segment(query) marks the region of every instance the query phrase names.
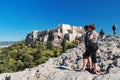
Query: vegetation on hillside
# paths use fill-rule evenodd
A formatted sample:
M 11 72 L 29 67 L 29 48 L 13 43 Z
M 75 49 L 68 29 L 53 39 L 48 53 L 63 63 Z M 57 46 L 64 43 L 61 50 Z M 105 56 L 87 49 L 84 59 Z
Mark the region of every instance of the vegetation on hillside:
M 44 45 L 42 44 L 36 43 L 38 42 L 34 42 L 30 45 L 27 45 L 25 41 L 21 41 L 21 42 L 16 43 L 9 47 L 1 49 L 0 52 L 0 73 L 7 72 L 13 72 L 25 69 L 26 68 L 30 68 L 42 63 L 43 63 L 51 57 L 55 57 L 59 56 L 61 52 L 61 48 L 59 47 L 51 47 L 51 49 L 50 49 Z
M 36 66 L 40 64 L 45 62 L 46 61 L 50 58 L 53 57 L 51 58 L 59 56 L 61 53 L 66 51 L 67 49 L 75 47 L 77 45 L 74 43 L 67 43 L 65 42 L 67 41 L 63 42 L 63 46 L 65 46 L 63 48 L 59 47 L 55 47 L 50 43 L 52 42 L 48 42 L 47 46 L 43 45 L 45 44 L 40 44 L 39 41 L 35 40 L 37 41 L 35 41 L 31 44 L 27 45 L 25 41 L 21 41 L 14 44 L 8 47 L 0 49 L 0 73 L 7 72 L 14 72 L 18 71 L 23 70 L 26 68 L 31 68 Z

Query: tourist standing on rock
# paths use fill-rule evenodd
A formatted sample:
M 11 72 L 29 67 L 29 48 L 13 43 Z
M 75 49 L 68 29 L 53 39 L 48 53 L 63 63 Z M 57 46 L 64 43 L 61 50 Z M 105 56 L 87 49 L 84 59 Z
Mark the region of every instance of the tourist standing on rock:
M 89 53 L 91 54 L 91 58 L 93 63 L 94 70 L 93 71 L 96 75 L 97 71 L 97 60 L 96 53 L 98 49 L 97 43 L 98 39 L 98 33 L 96 32 L 96 28 L 94 24 L 90 24 L 88 28 L 88 32 L 89 30 L 91 34 L 89 36 Z
M 88 40 L 89 42 L 88 36 L 90 33 L 90 31 L 88 31 L 88 27 L 90 26 L 87 25 L 85 26 L 84 27 L 84 31 L 86 32 L 84 36 L 85 49 L 85 53 L 83 55 L 83 68 L 79 70 L 81 71 L 79 72 L 84 72 L 86 68 L 88 62 L 89 62 L 90 70 L 92 68 L 92 64 L 90 55 L 88 47 L 89 43 Z
M 104 29 L 101 29 L 100 33 L 99 31 L 99 36 L 101 39 L 102 41 L 105 37 L 104 34 L 106 33 L 102 30 Z
M 112 28 L 113 32 L 113 36 L 116 36 L 116 28 L 117 28 L 115 24 L 114 24 Z

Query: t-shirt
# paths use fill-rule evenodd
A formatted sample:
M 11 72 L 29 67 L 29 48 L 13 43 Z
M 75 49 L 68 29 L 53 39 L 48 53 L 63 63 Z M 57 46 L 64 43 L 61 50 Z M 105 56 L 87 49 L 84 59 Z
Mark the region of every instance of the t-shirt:
M 87 49 L 88 44 L 89 46 L 89 42 L 88 35 L 91 33 L 89 31 L 84 34 L 84 40 L 85 46 Z
M 85 47 L 87 48 L 89 44 L 89 43 L 93 42 L 91 43 L 96 43 L 98 39 L 98 33 L 94 30 L 91 32 L 89 31 L 84 34 L 84 39 Z M 93 35 L 93 39 L 91 40 L 90 41 L 88 37 L 90 34 Z
M 94 43 L 96 43 L 98 39 L 98 34 L 94 29 L 91 34 L 94 36 L 92 40 L 90 40 Z

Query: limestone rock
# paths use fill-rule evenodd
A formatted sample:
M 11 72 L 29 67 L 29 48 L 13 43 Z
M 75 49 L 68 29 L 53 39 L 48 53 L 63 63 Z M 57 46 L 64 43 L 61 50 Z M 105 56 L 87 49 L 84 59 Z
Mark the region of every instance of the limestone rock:
M 83 72 L 80 72 L 79 69 L 82 68 L 82 62 L 83 60 L 82 55 L 84 54 L 85 50 L 85 48 L 84 43 L 79 44 L 77 47 L 70 49 L 69 49 L 64 53 L 60 56 L 56 58 L 53 58 L 49 59 L 46 63 L 36 66 L 38 67 L 30 68 L 26 69 L 26 70 L 13 73 L 4 73 L 0 74 L 0 80 L 120 80 L 120 49 L 117 47 L 120 42 L 117 40 L 120 40 L 120 37 L 109 37 L 111 38 L 107 38 L 103 41 L 99 41 L 99 49 L 97 53 L 98 67 L 99 70 L 101 70 L 101 73 L 99 74 L 91 74 L 91 73 L 87 71 Z M 114 46 L 112 46 L 112 45 L 114 41 Z M 62 31 L 65 32 L 67 31 Z

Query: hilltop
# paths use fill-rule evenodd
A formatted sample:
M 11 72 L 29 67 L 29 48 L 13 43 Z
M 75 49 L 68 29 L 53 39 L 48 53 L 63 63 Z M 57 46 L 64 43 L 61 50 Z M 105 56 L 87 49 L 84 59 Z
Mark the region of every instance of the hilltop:
M 71 49 L 69 49 L 64 53 L 62 53 L 62 55 L 56 58 L 53 58 L 49 59 L 46 63 L 36 66 L 38 67 L 31 68 L 27 68 L 26 70 L 14 73 L 4 73 L 0 75 L 0 80 L 34 80 L 110 80 L 119 80 L 120 78 L 120 37 L 108 37 L 103 41 L 98 41 L 99 43 L 99 50 L 97 51 L 98 67 L 98 68 L 101 72 L 102 73 L 97 75 L 95 74 L 91 74 L 91 73 L 87 71 L 83 72 L 79 72 L 79 70 L 82 66 L 82 56 L 85 50 L 84 44 L 83 42 L 76 47 Z
M 0 69 L 0 73 L 11 72 L 15 72 L 23 70 L 26 68 L 31 68 L 36 66 L 45 62 L 50 58 L 57 57 L 59 56 L 68 49 L 72 48 L 78 45 L 79 42 L 77 41 L 76 43 L 75 39 L 76 40 L 82 36 L 82 32 L 85 32 L 82 29 L 82 27 L 75 26 L 71 26 L 67 24 L 62 24 L 57 27 L 57 28 L 47 31 L 49 30 L 41 31 L 33 31 L 33 32 L 28 34 L 25 40 L 24 42 L 24 40 L 11 45 L 4 48 L 0 49 L 0 64 L 1 62 Z M 62 40 L 65 39 L 67 40 Z M 5 42 L 8 43 L 10 42 Z M 63 43 L 64 41 L 64 45 Z

